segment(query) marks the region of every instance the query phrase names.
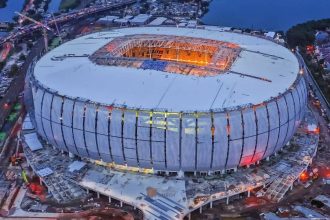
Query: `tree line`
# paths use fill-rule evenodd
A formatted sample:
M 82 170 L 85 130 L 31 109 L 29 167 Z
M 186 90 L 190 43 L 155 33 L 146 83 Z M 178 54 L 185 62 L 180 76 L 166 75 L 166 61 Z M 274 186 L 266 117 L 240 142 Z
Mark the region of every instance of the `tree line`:
M 321 20 L 316 20 L 318 21 L 313 20 L 308 22 L 296 25 L 289 29 L 286 34 L 287 40 L 287 42 L 290 48 L 294 48 L 297 46 L 301 47 L 305 47 L 314 43 L 315 39 L 315 34 L 317 30 L 323 30 L 323 31 L 330 27 L 330 19 L 323 19 Z

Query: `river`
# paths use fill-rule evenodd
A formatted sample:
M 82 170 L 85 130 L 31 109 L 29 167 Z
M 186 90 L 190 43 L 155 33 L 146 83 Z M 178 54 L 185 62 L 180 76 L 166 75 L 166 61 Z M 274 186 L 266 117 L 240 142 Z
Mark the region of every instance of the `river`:
M 304 22 L 308 20 L 313 20 L 325 18 L 330 18 L 330 0 L 213 0 L 210 4 L 208 12 L 201 19 L 205 24 L 245 28 L 271 30 L 283 30 L 285 31 L 293 25 Z M 21 11 L 23 6 L 24 0 L 8 0 L 6 8 L 0 8 L 0 22 L 5 21 L 12 21 L 12 19 L 15 15 L 14 11 Z M 51 0 L 48 8 L 48 12 L 55 12 L 58 10 L 61 0 Z
M 16 15 L 15 12 L 16 11 L 20 12 L 22 10 L 24 2 L 24 0 L 8 0 L 5 8 L 0 8 L 0 22 L 9 22 L 13 21 L 13 17 Z M 54 13 L 54 12 L 58 11 L 61 0 L 51 0 L 48 6 L 48 12 Z M 0 37 L 6 35 L 6 32 L 1 32 L 0 30 Z
M 60 7 L 61 0 L 51 0 L 51 1 L 48 6 L 48 10 L 47 11 L 51 13 L 57 12 L 59 9 L 59 5 Z
M 4 22 L 6 21 L 10 22 L 14 20 L 11 19 L 15 16 L 15 11 L 21 12 L 20 11 L 22 10 L 24 2 L 24 0 L 8 0 L 5 8 L 0 8 L 0 22 Z M 61 0 L 51 0 L 48 7 L 48 12 L 52 12 L 53 13 L 57 11 L 58 11 Z
M 0 22 L 9 22 L 13 21 L 12 19 L 15 15 L 15 11 L 21 12 L 20 11 L 22 10 L 24 2 L 24 0 L 8 0 L 5 8 L 0 8 Z
M 285 31 L 295 24 L 302 23 L 309 20 L 315 20 L 325 18 L 330 18 L 330 0 L 213 0 L 209 6 L 209 10 L 202 18 L 203 23 L 211 25 L 229 26 L 230 27 L 245 28 L 269 30 L 275 30 L 273 31 L 281 30 Z

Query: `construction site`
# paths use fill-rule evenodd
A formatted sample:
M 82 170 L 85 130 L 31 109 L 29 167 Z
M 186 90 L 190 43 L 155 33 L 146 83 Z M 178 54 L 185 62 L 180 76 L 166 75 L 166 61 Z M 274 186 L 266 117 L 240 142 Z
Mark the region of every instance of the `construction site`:
M 36 150 L 41 150 L 42 145 L 46 145 L 45 142 L 36 141 L 35 133 L 33 133 L 34 127 L 31 122 L 28 114 L 22 124 L 22 119 L 19 119 L 16 126 L 21 127 L 23 136 L 21 136 L 21 132 L 15 133 L 20 130 L 16 129 L 13 140 L 7 143 L 9 145 L 16 144 L 9 159 L 8 168 L 1 170 L 0 177 L 0 216 L 15 218 L 33 218 L 35 217 L 49 219 L 93 218 L 133 220 L 134 219 L 143 219 L 143 214 L 139 211 L 128 205 L 121 207 L 115 203 L 109 203 L 107 199 L 97 198 L 93 193 L 89 193 L 78 185 L 74 184 L 71 180 L 54 172 L 56 169 L 64 171 L 66 163 L 70 162 L 70 159 L 63 157 L 62 160 L 52 161 L 52 156 L 64 156 L 59 152 L 50 150 L 48 159 L 39 151 L 35 156 Z M 85 163 L 75 161 L 70 167 L 66 174 L 73 178 L 72 172 L 76 172 L 77 169 L 85 166 Z M 34 147 L 29 148 L 27 144 Z
M 307 188 L 314 182 L 326 177 L 323 170 L 312 165 L 317 152 L 320 139 L 319 121 L 308 104 L 306 83 L 301 76 L 298 62 L 290 51 L 264 39 L 211 29 L 207 30 L 151 27 L 146 29 L 136 28 L 126 28 L 87 35 L 65 43 L 46 54 L 30 66 L 25 95 L 27 114 L 23 113 L 10 145 L 17 147 L 10 153 L 9 169 L 0 178 L 1 215 L 13 218 L 29 217 L 67 219 L 75 218 L 130 219 L 217 219 L 222 212 L 228 217 L 256 216 L 248 208 L 279 204 L 298 189 Z M 297 205 L 294 212 L 299 217 L 308 212 L 304 207 Z M 259 217 L 267 219 L 269 209 L 264 210 Z M 327 217 L 326 210 L 318 216 Z M 168 35 L 169 31 L 177 31 L 175 35 Z M 253 60 L 261 65 L 250 65 Z M 204 32 L 209 34 L 207 38 L 203 38 Z
M 13 217 L 28 216 L 60 217 L 87 216 L 96 215 L 94 210 L 107 210 L 112 213 L 116 213 L 120 216 L 127 216 L 122 219 L 151 219 L 155 218 L 162 219 L 181 219 L 185 217 L 190 220 L 190 213 L 198 209 L 198 213 L 202 213 L 206 206 L 212 209 L 215 205 L 223 203 L 228 206 L 240 198 L 257 198 L 276 203 L 282 200 L 297 182 L 301 182 L 308 171 L 317 150 L 319 135 L 313 126 L 316 122 L 311 112 L 307 113 L 291 143 L 278 154 L 265 161 L 248 168 L 240 169 L 236 172 L 230 174 L 199 177 L 187 177 L 183 179 L 172 177 L 149 174 L 142 174 L 138 171 L 126 170 L 114 166 L 110 168 L 107 164 L 100 161 L 79 160 L 70 157 L 66 154 L 37 138 L 34 127 L 29 123 L 29 116 L 26 117 L 22 134 L 24 158 L 22 165 L 27 172 L 23 172 L 22 177 L 29 189 L 19 189 L 10 191 L 19 195 L 12 203 L 16 208 L 11 207 L 7 212 L 1 212 Z M 127 215 L 113 210 L 117 208 L 127 211 L 131 215 Z M 72 214 L 73 211 L 80 211 L 77 215 Z M 105 208 L 109 203 L 109 209 Z

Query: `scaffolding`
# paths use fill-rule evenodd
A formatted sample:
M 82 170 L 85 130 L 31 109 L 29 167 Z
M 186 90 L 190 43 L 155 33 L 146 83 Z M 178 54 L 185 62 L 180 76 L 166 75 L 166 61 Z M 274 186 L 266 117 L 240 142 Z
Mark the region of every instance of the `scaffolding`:
M 141 35 L 129 35 L 116 38 L 90 56 L 90 59 L 94 62 L 101 65 L 106 65 L 132 67 L 140 69 L 153 69 L 153 70 L 190 75 L 207 76 L 212 76 L 226 72 L 238 56 L 242 49 L 238 45 L 231 43 L 207 39 L 167 35 L 153 35 L 143 34 Z

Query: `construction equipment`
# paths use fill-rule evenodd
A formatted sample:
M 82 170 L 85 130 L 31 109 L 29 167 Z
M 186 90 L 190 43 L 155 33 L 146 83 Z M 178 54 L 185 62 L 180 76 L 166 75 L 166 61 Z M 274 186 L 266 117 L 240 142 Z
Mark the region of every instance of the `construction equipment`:
M 22 173 L 21 171 L 21 175 L 23 180 L 26 185 L 30 191 L 29 193 L 30 197 L 37 198 L 41 201 L 44 201 L 45 199 L 45 192 L 46 192 L 45 188 L 32 178 L 31 181 L 29 180 L 26 172 L 21 165 Z
M 44 40 L 45 48 L 46 53 L 48 50 L 48 43 L 47 30 L 52 32 L 59 36 L 60 35 L 59 32 L 57 33 L 51 28 L 45 24 L 27 16 L 18 12 L 14 12 L 17 14 L 22 17 L 23 17 L 28 20 L 36 24 L 42 28 Z M 55 20 L 55 24 L 58 31 L 57 25 Z
M 60 43 L 62 43 L 62 40 L 59 30 L 56 20 L 53 13 L 51 14 L 53 19 L 53 20 L 55 24 L 57 34 L 60 40 Z
M 28 185 L 29 183 L 27 175 L 25 170 L 22 168 L 22 172 L 21 175 L 22 173 L 22 178 L 24 182 Z
M 10 161 L 12 165 L 12 166 L 16 166 L 20 164 L 22 162 L 22 158 L 21 157 L 14 154 L 15 155 L 11 156 Z
M 22 163 L 22 158 L 19 153 L 19 148 L 20 140 L 21 139 L 17 138 L 16 150 L 14 154 L 10 157 L 10 161 L 13 167 L 14 166 L 20 165 L 21 161 Z

